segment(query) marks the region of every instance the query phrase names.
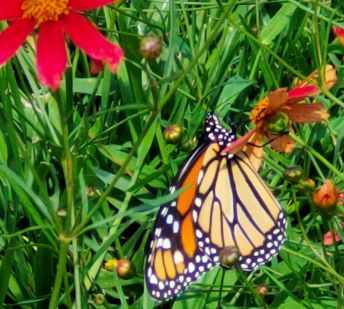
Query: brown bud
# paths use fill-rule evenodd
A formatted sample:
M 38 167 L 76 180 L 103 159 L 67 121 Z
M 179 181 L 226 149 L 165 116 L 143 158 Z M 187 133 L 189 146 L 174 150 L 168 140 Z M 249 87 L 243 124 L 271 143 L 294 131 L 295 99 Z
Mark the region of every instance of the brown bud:
M 161 38 L 160 38 L 156 36 L 148 36 L 144 38 L 143 38 L 140 43 L 140 51 L 144 58 L 149 59 L 154 59 L 158 57 L 161 53 L 162 47 L 162 43 Z
M 268 289 L 266 285 L 265 284 L 261 284 L 257 286 L 256 289 L 257 294 L 262 296 L 266 296 L 268 293 Z
M 124 258 L 120 259 L 110 259 L 107 261 L 106 262 L 104 266 L 105 269 L 111 271 L 115 270 L 118 276 L 122 278 L 127 278 L 131 276 L 133 274 L 134 270 L 134 265 L 128 259 Z
M 182 140 L 183 136 L 183 128 L 176 124 L 173 124 L 164 130 L 163 136 L 166 141 L 167 142 L 173 144 L 177 144 Z
M 219 252 L 219 257 L 220 263 L 223 267 L 230 268 L 234 266 L 238 260 L 239 256 L 239 251 L 237 247 L 233 246 L 223 247 Z

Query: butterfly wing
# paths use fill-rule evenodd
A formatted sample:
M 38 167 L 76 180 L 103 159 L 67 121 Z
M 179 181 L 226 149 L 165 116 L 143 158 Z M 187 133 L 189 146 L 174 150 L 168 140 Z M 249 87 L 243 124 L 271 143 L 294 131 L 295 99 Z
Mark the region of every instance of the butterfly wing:
M 197 243 L 194 225 L 194 220 L 192 217 L 192 209 L 196 187 L 197 179 L 202 168 L 203 159 L 207 146 L 203 145 L 192 154 L 181 169 L 176 179 L 175 185 L 170 188 L 170 194 L 176 190 L 183 188 L 182 192 L 177 199 L 168 204 L 162 206 L 158 212 L 150 242 L 150 253 L 147 260 L 145 268 L 145 276 L 148 290 L 152 297 L 158 300 L 165 300 L 173 297 L 178 293 L 185 289 L 188 285 L 199 277 L 202 273 L 215 265 L 215 263 L 201 251 Z
M 161 207 L 158 213 L 150 243 L 150 252 L 145 269 L 145 275 L 148 289 L 152 297 L 158 300 L 165 300 L 173 297 L 203 273 L 219 263 L 220 250 L 226 247 L 234 246 L 238 248 L 240 254 L 239 265 L 244 270 L 252 270 L 258 265 L 266 263 L 278 250 L 285 237 L 285 227 L 286 221 L 280 206 L 272 194 L 243 153 L 234 156 L 230 155 L 222 155 L 222 150 L 230 145 L 235 138 L 233 134 L 222 127 L 214 115 L 208 114 L 205 121 L 205 143 L 194 151 L 180 170 L 174 185 L 170 189 L 171 193 L 179 189 L 184 189 L 177 199 L 168 204 Z
M 196 194 L 194 212 L 197 241 L 200 248 L 215 263 L 219 262 L 219 254 L 221 249 L 232 246 L 239 249 L 239 266 L 244 270 L 250 271 L 259 265 L 264 264 L 278 253 L 280 245 L 284 241 L 286 220 L 279 204 L 244 154 L 240 153 L 235 156 L 224 156 L 220 155 L 221 150 L 218 144 L 213 144 L 213 151 L 201 171 L 202 177 L 199 181 L 198 190 Z

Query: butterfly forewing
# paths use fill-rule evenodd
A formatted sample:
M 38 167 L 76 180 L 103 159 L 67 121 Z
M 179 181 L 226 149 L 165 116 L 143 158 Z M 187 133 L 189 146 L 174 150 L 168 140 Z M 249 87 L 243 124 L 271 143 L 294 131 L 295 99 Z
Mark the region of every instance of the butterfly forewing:
M 201 251 L 198 245 L 194 227 L 194 219 L 192 216 L 192 206 L 194 201 L 193 197 L 196 190 L 196 180 L 202 167 L 203 157 L 204 157 L 203 146 L 200 146 L 189 158 L 181 169 L 176 178 L 176 182 L 170 189 L 170 193 L 183 188 L 182 192 L 177 199 L 168 204 L 162 206 L 158 212 L 150 243 L 150 253 L 146 264 L 145 273 L 146 281 L 148 289 L 152 297 L 158 300 L 165 300 L 174 296 L 186 288 L 189 284 L 197 279 L 201 274 L 215 265 L 213 261 Z

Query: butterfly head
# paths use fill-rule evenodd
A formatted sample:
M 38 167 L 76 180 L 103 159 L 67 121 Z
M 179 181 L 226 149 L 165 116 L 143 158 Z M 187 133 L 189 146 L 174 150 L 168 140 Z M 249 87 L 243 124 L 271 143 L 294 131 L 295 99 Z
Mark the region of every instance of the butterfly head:
M 205 139 L 207 142 L 214 143 L 218 143 L 221 147 L 228 147 L 236 138 L 234 133 L 230 130 L 225 129 L 221 124 L 217 116 L 211 113 L 207 113 L 205 119 L 204 127 L 205 133 Z

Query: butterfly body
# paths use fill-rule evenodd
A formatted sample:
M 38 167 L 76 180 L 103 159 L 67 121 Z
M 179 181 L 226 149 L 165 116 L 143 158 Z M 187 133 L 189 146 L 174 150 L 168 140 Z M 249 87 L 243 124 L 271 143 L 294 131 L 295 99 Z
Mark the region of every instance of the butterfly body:
M 275 198 L 252 166 L 243 152 L 235 155 L 221 152 L 235 140 L 234 134 L 221 126 L 216 116 L 208 113 L 205 120 L 205 134 L 204 143 L 192 153 L 181 168 L 173 185 L 170 189 L 170 194 L 181 189 L 180 195 L 172 202 L 162 206 L 159 211 L 153 229 L 150 245 L 150 253 L 147 260 L 145 274 L 148 289 L 152 297 L 158 300 L 165 300 L 173 297 L 194 281 L 203 273 L 220 264 L 220 252 L 223 248 L 236 247 L 239 252 L 238 266 L 244 270 L 249 271 L 260 265 L 265 263 L 278 253 L 279 248 L 285 237 L 285 226 L 286 222 L 283 212 Z

